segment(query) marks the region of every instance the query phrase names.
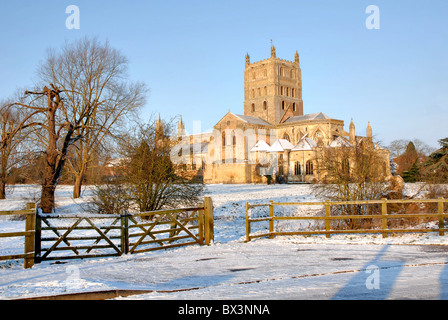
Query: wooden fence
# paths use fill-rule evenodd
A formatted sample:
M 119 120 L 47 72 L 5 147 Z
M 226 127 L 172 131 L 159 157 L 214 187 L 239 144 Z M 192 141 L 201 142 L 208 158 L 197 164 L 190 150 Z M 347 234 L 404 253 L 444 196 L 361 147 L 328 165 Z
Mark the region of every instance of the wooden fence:
M 448 203 L 448 199 L 439 199 L 396 200 L 388 200 L 384 199 L 363 201 L 317 202 L 283 203 L 271 201 L 270 203 L 260 204 L 252 204 L 246 203 L 246 241 L 250 241 L 255 238 L 264 237 L 272 238 L 279 235 L 325 235 L 329 239 L 332 234 L 369 233 L 381 233 L 384 239 L 390 233 L 403 233 L 438 232 L 442 237 L 448 229 L 446 228 L 444 219 L 448 218 L 448 214 L 444 212 L 444 203 Z M 275 208 L 280 206 L 325 206 L 325 216 L 275 216 Z M 283 220 L 301 220 L 324 221 L 324 227 L 317 230 L 274 231 L 275 221 L 280 221 Z M 353 229 L 333 230 L 331 227 L 331 222 L 337 220 L 347 220 L 350 219 L 381 219 L 381 228 L 361 229 Z M 437 228 L 389 228 L 389 224 L 392 219 L 414 219 L 417 218 L 427 218 L 439 220 Z M 339 215 L 331 215 L 332 207 L 337 206 L 349 206 L 351 205 L 362 206 L 377 205 L 381 205 L 381 214 Z M 398 205 L 423 204 L 437 204 L 437 213 L 388 213 L 388 205 Z M 264 221 L 268 221 L 268 232 L 258 232 L 255 234 L 251 234 L 251 223 L 259 223 Z M 269 207 L 269 212 L 267 217 L 251 218 L 251 209 L 258 207 Z
M 190 245 L 209 245 L 214 238 L 213 221 L 213 204 L 211 198 L 207 197 L 196 207 L 157 211 L 131 214 L 126 212 L 122 214 L 102 215 L 80 214 L 76 215 L 66 214 L 45 214 L 37 210 L 18 211 L 13 214 L 27 214 L 25 232 L 3 233 L 0 237 L 25 236 L 25 254 L 0 257 L 0 260 L 19 259 L 25 258 L 25 267 L 30 268 L 35 263 L 50 260 L 81 259 L 118 256 Z M 4 215 L 9 213 L 0 213 Z
M 26 210 L 8 211 L 4 211 L 0 212 L 0 216 L 21 216 L 25 215 L 25 231 L 21 232 L 0 233 L 0 238 L 24 237 L 24 254 L 17 254 L 0 256 L 0 261 L 9 260 L 20 259 L 24 259 L 24 267 L 29 268 L 33 267 L 34 263 L 34 258 L 35 252 L 34 247 L 35 225 L 35 220 L 36 212 L 35 205 L 32 203 L 26 205 L 27 209 Z

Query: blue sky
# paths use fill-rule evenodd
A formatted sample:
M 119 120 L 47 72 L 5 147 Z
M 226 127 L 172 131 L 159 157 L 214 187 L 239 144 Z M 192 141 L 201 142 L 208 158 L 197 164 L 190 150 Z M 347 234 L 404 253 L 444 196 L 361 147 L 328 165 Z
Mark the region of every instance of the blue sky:
M 0 71 L 0 98 L 8 97 L 18 89 L 32 85 L 36 77 L 36 67 L 45 57 L 47 48 L 59 48 L 67 41 L 72 41 L 88 35 L 109 41 L 130 60 L 130 79 L 146 82 L 150 90 L 143 117 L 160 113 L 164 119 L 182 115 L 188 131 L 193 131 L 193 121 L 201 121 L 203 130 L 210 130 L 229 110 L 238 114 L 243 114 L 245 53 L 249 53 L 253 62 L 270 57 L 270 38 L 275 44 L 278 57 L 293 61 L 295 50 L 299 52 L 301 60 L 304 108 L 305 113 L 323 112 L 334 118 L 344 120 L 348 131 L 348 123 L 353 117 L 358 135 L 364 135 L 369 120 L 377 139 L 385 145 L 395 139 L 420 139 L 434 147 L 438 147 L 437 140 L 448 136 L 448 0 L 417 1 L 349 0 L 342 1 L 326 0 L 303 1 L 229 0 L 225 1 L 187 0 L 150 1 L 78 0 L 59 0 L 21 1 L 1 1 L 0 8 Z M 368 30 L 364 23 L 369 15 L 365 13 L 367 5 L 376 5 L 380 10 L 380 30 Z M 77 5 L 80 10 L 80 30 L 68 30 L 65 23 L 68 16 L 65 11 L 68 5 Z

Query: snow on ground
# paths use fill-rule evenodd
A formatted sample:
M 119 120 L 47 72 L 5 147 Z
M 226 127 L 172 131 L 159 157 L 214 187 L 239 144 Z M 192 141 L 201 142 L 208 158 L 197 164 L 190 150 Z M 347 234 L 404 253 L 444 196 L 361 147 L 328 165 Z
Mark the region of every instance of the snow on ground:
M 129 297 L 128 299 L 384 299 L 404 298 L 419 299 L 424 298 L 433 299 L 448 298 L 448 270 L 447 266 L 448 236 L 441 237 L 436 233 L 391 236 L 385 239 L 378 235 L 337 235 L 328 239 L 323 236 L 286 236 L 273 239 L 257 239 L 245 244 L 245 203 L 267 203 L 270 199 L 279 202 L 321 201 L 312 195 L 309 185 L 247 185 L 208 185 L 205 196 L 212 196 L 215 219 L 215 242 L 210 246 L 194 246 L 116 257 L 65 261 L 58 263 L 47 261 L 25 271 L 22 261 L 0 261 L 0 299 L 12 299 L 82 292 L 118 289 L 131 289 L 152 290 L 151 293 Z M 8 200 L 0 200 L 0 211 L 24 209 L 26 202 L 32 202 L 38 193 L 38 186 L 16 186 L 9 190 Z M 82 199 L 72 199 L 72 186 L 59 186 L 56 195 L 58 213 L 78 213 L 83 211 L 83 203 L 90 200 L 90 189 L 85 187 Z M 0 238 L 0 255 L 23 252 L 23 238 Z M 23 231 L 24 222 L 7 220 L 4 216 L 0 221 L 0 232 Z M 366 285 L 367 277 L 375 274 L 372 265 L 381 277 L 381 289 L 373 290 Z M 311 214 L 296 207 L 280 208 L 276 214 Z M 254 208 L 252 216 L 267 216 L 267 208 Z M 407 185 L 407 192 L 411 194 L 419 186 Z M 267 228 L 267 223 L 261 223 L 255 231 Z M 286 224 L 278 227 L 287 228 L 292 226 Z

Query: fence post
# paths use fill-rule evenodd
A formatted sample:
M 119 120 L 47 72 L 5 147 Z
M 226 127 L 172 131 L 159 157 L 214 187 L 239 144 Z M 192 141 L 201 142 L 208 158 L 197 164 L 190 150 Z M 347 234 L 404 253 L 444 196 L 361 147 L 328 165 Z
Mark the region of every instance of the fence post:
M 251 232 L 250 223 L 250 218 L 249 213 L 250 207 L 248 202 L 246 202 L 246 242 L 250 242 L 250 230 Z
M 331 226 L 331 222 L 330 218 L 331 212 L 330 201 L 328 200 L 326 200 L 325 209 L 325 222 L 326 234 L 326 238 L 331 238 L 331 232 L 330 234 Z
M 210 245 L 210 244 L 214 239 L 214 224 L 213 209 L 213 205 L 212 198 L 210 197 L 204 197 L 204 231 L 205 245 Z
M 197 212 L 198 212 L 198 235 L 199 243 L 200 245 L 204 245 L 204 204 L 203 202 L 199 202 L 198 204 L 198 208 L 199 208 Z
M 41 211 L 42 210 L 36 207 L 35 214 L 35 222 L 34 247 L 35 254 L 34 255 L 34 263 L 41 263 L 41 246 L 42 226 L 42 221 L 40 215 Z
M 387 199 L 383 198 L 382 201 L 382 231 L 383 229 L 382 237 L 387 239 L 388 235 L 386 231 L 388 227 L 387 224 L 387 213 L 388 215 L 387 208 Z
M 269 222 L 269 227 L 270 239 L 273 239 L 274 237 L 273 233 L 274 231 L 274 209 L 273 200 L 271 200 L 269 206 L 269 215 L 270 219 Z
M 122 254 L 128 254 L 129 252 L 129 217 L 130 215 L 126 209 L 121 216 L 121 248 Z
M 34 235 L 35 227 L 35 213 L 31 214 L 27 214 L 26 217 L 25 230 L 26 232 L 30 232 L 32 234 L 27 234 L 25 237 L 25 252 L 24 252 L 27 256 L 25 256 L 24 266 L 26 269 L 31 268 L 32 268 L 34 264 L 35 246 L 35 233 Z M 32 257 L 28 256 L 28 255 L 32 254 Z
M 440 236 L 444 236 L 444 216 L 444 205 L 443 201 L 438 201 L 438 205 L 439 223 L 439 234 Z M 441 198 L 440 196 L 439 200 L 443 200 L 442 196 Z

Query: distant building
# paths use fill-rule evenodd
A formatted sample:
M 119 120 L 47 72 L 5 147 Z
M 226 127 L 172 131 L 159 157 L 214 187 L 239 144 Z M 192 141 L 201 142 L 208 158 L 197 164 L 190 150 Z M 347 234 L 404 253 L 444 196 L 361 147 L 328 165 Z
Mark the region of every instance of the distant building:
M 344 130 L 344 121 L 331 118 L 323 113 L 303 114 L 302 79 L 299 57 L 297 51 L 293 62 L 277 58 L 275 47 L 271 46 L 271 58 L 254 63 L 250 63 L 250 56 L 246 55 L 244 82 L 245 95 L 244 106 L 244 115 L 235 114 L 229 111 L 214 127 L 212 132 L 189 135 L 185 135 L 185 126 L 181 119 L 178 126 L 177 144 L 173 151 L 172 158 L 178 166 L 178 170 L 202 176 L 205 183 L 257 183 L 266 182 L 269 176 L 285 181 L 308 182 L 321 181 L 324 177 L 316 161 L 317 155 L 322 148 L 354 147 L 366 142 L 372 142 L 372 127 L 368 124 L 365 137 L 356 136 L 355 126 L 352 120 L 348 132 Z M 385 178 L 390 176 L 389 152 L 377 145 L 373 145 L 384 161 L 381 175 Z

